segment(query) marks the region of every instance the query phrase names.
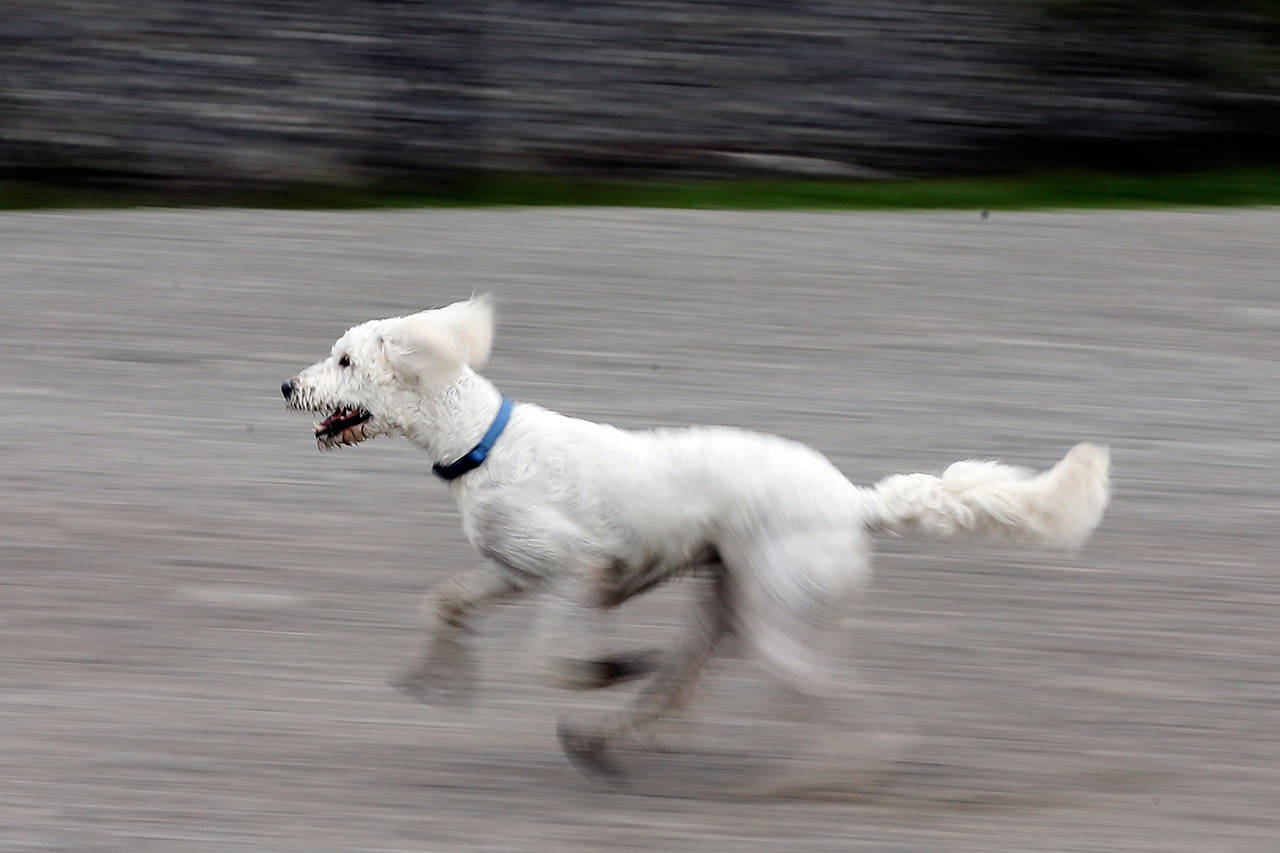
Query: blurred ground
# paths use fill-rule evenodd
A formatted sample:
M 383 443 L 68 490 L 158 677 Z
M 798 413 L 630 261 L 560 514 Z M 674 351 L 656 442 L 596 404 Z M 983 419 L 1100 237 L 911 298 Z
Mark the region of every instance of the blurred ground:
M 4 489 L 0 496 L 0 849 L 79 851 L 599 850 L 1271 850 L 1280 824 L 1280 665 L 1277 661 L 1277 516 L 1280 212 L 816 215 L 562 209 L 398 213 L 136 212 L 0 215 L 0 327 Z M 1113 446 L 1116 502 L 1095 539 L 1076 557 L 970 544 L 883 543 L 875 581 L 850 636 L 850 655 L 889 713 L 868 717 L 850 697 L 849 728 L 910 732 L 894 771 L 851 801 L 743 800 L 733 790 L 774 770 L 795 741 L 757 670 L 732 659 L 712 672 L 693 712 L 633 758 L 629 789 L 593 788 L 563 761 L 552 734 L 557 714 L 605 706 L 623 697 L 559 694 L 534 682 L 521 655 L 530 610 L 513 605 L 486 621 L 480 640 L 485 682 L 473 712 L 443 711 L 407 702 L 385 680 L 417 650 L 417 599 L 431 583 L 474 560 L 427 459 L 399 441 L 318 456 L 306 420 L 282 411 L 278 383 L 322 354 L 346 325 L 492 289 L 500 299 L 500 328 L 490 374 L 510 395 L 629 426 L 710 421 L 769 429 L 815 444 L 856 480 L 939 466 L 973 453 L 1044 466 L 1081 438 Z M 623 614 L 627 634 L 654 641 L 674 622 L 679 590 L 664 590 Z

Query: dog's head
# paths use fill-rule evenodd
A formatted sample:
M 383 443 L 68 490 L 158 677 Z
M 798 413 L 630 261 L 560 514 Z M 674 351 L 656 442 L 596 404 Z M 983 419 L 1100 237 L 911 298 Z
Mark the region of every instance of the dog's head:
M 421 419 L 424 402 L 437 398 L 468 368 L 481 368 L 489 353 L 493 329 L 492 299 L 487 295 L 406 316 L 370 321 L 351 328 L 334 343 L 330 355 L 281 385 L 289 409 L 322 414 L 325 419 L 315 424 L 316 441 L 321 449 L 354 444 L 381 435 L 405 435 L 411 420 Z

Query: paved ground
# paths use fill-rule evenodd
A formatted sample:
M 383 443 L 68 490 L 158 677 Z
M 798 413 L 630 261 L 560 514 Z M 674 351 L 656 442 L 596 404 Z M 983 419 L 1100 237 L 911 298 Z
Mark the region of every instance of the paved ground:
M 1280 212 L 830 215 L 584 210 L 386 213 L 122 212 L 0 215 L 0 474 L 0 851 L 690 850 L 1057 851 L 1272 850 L 1280 831 L 1280 571 L 1276 568 L 1280 417 Z M 309 438 L 309 421 L 282 411 L 278 383 L 321 354 L 348 324 L 465 296 L 476 288 L 496 292 L 502 318 L 490 375 L 514 396 L 629 426 L 715 421 L 774 430 L 817 445 L 858 481 L 983 454 L 1043 466 L 1080 438 L 1114 447 L 1116 501 L 1096 538 L 1075 557 L 972 544 L 886 543 L 847 647 L 879 703 L 849 702 L 848 730 L 895 734 L 900 749 L 891 767 L 838 800 L 743 798 L 743 784 L 769 777 L 802 741 L 779 716 L 769 683 L 747 663 L 730 659 L 712 673 L 694 711 L 632 757 L 629 788 L 598 789 L 561 759 L 553 720 L 624 699 L 556 693 L 526 674 L 527 607 L 511 606 L 489 619 L 479 640 L 485 678 L 474 710 L 440 711 L 405 701 L 385 681 L 417 648 L 417 598 L 432 582 L 473 561 L 444 491 L 408 444 L 388 441 L 322 457 Z M 681 589 L 668 589 L 623 612 L 625 634 L 656 640 L 675 622 Z M 863 778 L 867 755 L 849 754 L 850 778 Z

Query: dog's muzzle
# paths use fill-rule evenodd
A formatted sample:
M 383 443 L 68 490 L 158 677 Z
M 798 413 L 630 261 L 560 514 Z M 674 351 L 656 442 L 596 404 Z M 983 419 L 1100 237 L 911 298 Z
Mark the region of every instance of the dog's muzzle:
M 372 418 L 371 413 L 357 405 L 346 403 L 320 403 L 304 388 L 299 387 L 295 378 L 281 384 L 281 392 L 289 408 L 298 411 L 309 411 L 328 415 L 324 419 L 314 424 L 314 434 L 319 447 L 323 449 L 354 445 L 376 434 L 369 423 Z

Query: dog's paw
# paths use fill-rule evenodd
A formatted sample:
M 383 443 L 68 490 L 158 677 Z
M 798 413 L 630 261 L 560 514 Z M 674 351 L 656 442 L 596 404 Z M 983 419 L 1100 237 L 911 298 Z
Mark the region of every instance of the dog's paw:
M 441 678 L 436 674 L 417 667 L 396 675 L 390 682 L 393 687 L 408 697 L 420 702 L 431 705 L 465 707 L 471 705 L 474 695 L 474 685 L 470 679 L 450 678 Z
M 660 654 L 656 651 L 650 650 L 615 654 L 593 659 L 556 658 L 549 664 L 549 679 L 553 686 L 569 690 L 589 690 L 606 688 L 648 676 L 659 667 Z
M 402 671 L 391 679 L 391 685 L 410 698 L 426 704 L 452 706 L 469 706 L 474 698 L 475 680 L 469 657 L 461 650 L 455 650 L 449 655 L 434 655 Z
M 624 778 L 621 769 L 614 761 L 609 753 L 609 745 L 607 737 L 601 733 L 571 725 L 562 720 L 557 727 L 557 735 L 563 751 L 567 758 L 586 776 L 593 779 L 607 779 L 618 783 Z

